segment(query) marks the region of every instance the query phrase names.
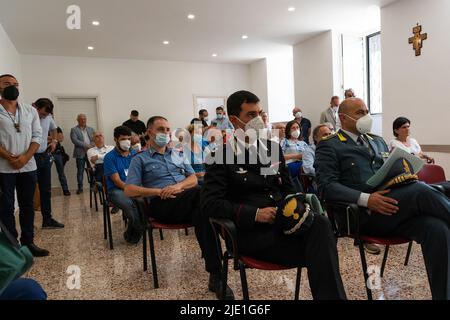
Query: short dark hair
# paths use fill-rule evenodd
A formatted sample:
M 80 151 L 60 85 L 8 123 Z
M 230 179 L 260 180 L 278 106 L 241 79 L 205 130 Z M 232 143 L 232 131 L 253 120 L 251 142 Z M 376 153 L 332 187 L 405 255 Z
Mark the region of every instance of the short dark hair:
M 121 136 L 131 136 L 132 134 L 132 130 L 125 126 L 119 126 L 114 129 L 114 138 L 118 139 Z
M 206 109 L 201 109 L 199 112 L 199 116 L 203 116 L 201 115 L 205 114 L 203 113 L 208 111 Z
M 224 111 L 224 107 L 222 106 L 220 106 L 216 108 L 216 111 Z
M 408 118 L 404 117 L 398 117 L 398 118 L 394 120 L 393 125 L 393 135 L 396 137 L 398 137 L 398 134 L 396 134 L 395 130 L 397 130 L 402 127 L 405 123 L 411 124 L 410 120 Z
M 241 111 L 241 107 L 243 103 L 256 103 L 260 102 L 260 99 L 254 94 L 248 91 L 246 91 L 242 90 L 234 93 L 228 98 L 227 103 L 227 111 L 229 116 L 233 115 L 238 117 L 240 115 Z
M 18 79 L 14 76 L 10 74 L 2 74 L 1 76 L 0 74 L 0 79 L 4 78 L 5 77 L 10 77 L 15 79 L 16 80 Z
M 301 128 L 300 126 L 296 120 L 293 120 L 291 121 L 286 124 L 285 133 L 286 138 L 289 139 L 291 138 L 291 127 L 295 124 L 299 125 L 300 130 L 301 132 Z
M 139 112 L 136 110 L 132 110 L 131 112 L 131 116 L 138 117 L 139 116 Z
M 167 119 L 161 116 L 154 116 L 150 118 L 147 122 L 147 128 L 148 128 L 153 125 L 156 121 L 161 120 L 169 121 Z
M 47 113 L 53 114 L 54 105 L 52 101 L 50 99 L 46 98 L 40 98 L 33 104 L 36 108 L 40 110 L 44 108 Z

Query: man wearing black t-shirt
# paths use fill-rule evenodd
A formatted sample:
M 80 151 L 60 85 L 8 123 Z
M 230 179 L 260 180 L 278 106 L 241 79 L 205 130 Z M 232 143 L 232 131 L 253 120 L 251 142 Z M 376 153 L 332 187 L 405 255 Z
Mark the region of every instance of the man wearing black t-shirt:
M 139 112 L 135 110 L 133 110 L 130 115 L 130 119 L 123 123 L 124 124 L 122 125 L 127 127 L 133 132 L 140 136 L 146 133 L 147 129 L 145 123 L 140 120 L 139 119 Z

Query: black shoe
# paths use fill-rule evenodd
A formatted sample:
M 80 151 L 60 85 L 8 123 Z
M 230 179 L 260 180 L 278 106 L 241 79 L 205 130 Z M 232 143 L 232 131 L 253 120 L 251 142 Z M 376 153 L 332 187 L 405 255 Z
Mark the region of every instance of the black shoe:
M 222 285 L 221 276 L 220 274 L 216 274 L 210 273 L 208 288 L 210 292 L 215 292 L 216 296 L 218 300 L 222 300 L 221 298 L 222 292 Z M 231 288 L 227 285 L 226 288 L 225 298 L 223 300 L 234 300 L 234 294 Z
M 78 189 L 76 193 L 78 195 L 83 193 L 83 189 Z
M 33 243 L 26 245 L 34 257 L 44 257 L 49 255 L 49 251 L 45 249 L 40 248 Z
M 70 191 L 66 190 L 63 191 L 64 196 L 70 196 L 71 195 Z
M 64 224 L 58 222 L 52 218 L 49 219 L 44 221 L 43 220 L 42 227 L 44 229 L 59 229 L 64 228 Z
M 111 214 L 117 214 L 120 210 L 120 208 L 116 206 L 114 206 L 111 210 Z
M 138 244 L 141 238 L 141 234 L 137 232 L 130 232 L 126 231 L 125 233 L 124 231 L 124 239 L 125 239 L 127 243 L 135 245 L 136 244 Z

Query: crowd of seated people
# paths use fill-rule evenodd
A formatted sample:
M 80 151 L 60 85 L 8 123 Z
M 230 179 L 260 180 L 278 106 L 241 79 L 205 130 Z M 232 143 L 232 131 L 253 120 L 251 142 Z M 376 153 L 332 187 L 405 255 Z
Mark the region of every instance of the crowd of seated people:
M 313 299 L 347 299 L 340 274 L 338 252 L 331 223 L 326 216 L 316 215 L 302 237 L 296 237 L 280 232 L 275 223 L 278 206 L 287 196 L 303 191 L 298 179 L 302 172 L 315 177 L 317 193 L 323 200 L 355 203 L 366 210 L 364 232 L 376 235 L 397 234 L 416 241 L 422 245 L 426 268 L 433 298 L 450 299 L 449 259 L 450 237 L 450 201 L 445 195 L 420 182 L 398 186 L 394 189 L 378 190 L 364 184 L 384 163 L 383 155 L 390 150 L 382 138 L 370 133 L 371 120 L 365 102 L 355 97 L 353 90 L 346 90 L 346 100 L 339 104 L 339 97 L 332 97 L 329 109 L 325 110 L 322 120 L 326 122 L 314 127 L 297 106 L 293 111 L 294 119 L 286 124 L 270 125 L 267 113 L 263 112 L 257 96 L 247 91 L 239 91 L 228 97 L 226 109 L 222 106 L 216 108 L 216 118 L 209 123 L 207 110 L 201 110 L 186 130 L 177 131 L 173 137 L 170 121 L 162 116 L 152 116 L 145 125 L 138 119 L 139 113 L 135 110 L 131 112 L 130 119 L 114 130 L 114 146 L 106 146 L 103 134 L 87 126 L 87 117 L 81 113 L 77 118 L 78 125 L 71 130 L 71 139 L 75 146 L 74 155 L 78 171 L 78 193 L 82 192 L 84 170 L 87 160 L 95 170 L 95 178 L 98 182 L 105 180 L 107 193 L 114 206 L 122 210 L 128 222 L 124 237 L 129 244 L 138 244 L 145 225 L 131 199 L 135 197 L 145 197 L 149 199 L 148 217 L 170 224 L 190 223 L 194 225 L 196 236 L 209 277 L 208 288 L 219 298 L 234 299 L 234 293 L 221 278 L 221 261 L 209 218 L 228 218 L 236 224 L 241 253 L 269 262 L 307 268 Z M 28 168 L 30 173 L 37 168 L 32 158 L 42 140 L 38 112 L 24 106 L 21 111 L 30 123 L 20 147 L 25 156 L 18 160 L 5 147 L 0 147 L 0 183 L 6 194 L 2 194 L 2 202 L 10 204 L 11 190 L 17 187 L 19 193 L 34 193 L 34 187 L 24 185 L 19 178 L 29 172 L 11 173 L 12 168 Z M 0 77 L 0 103 L 7 112 L 0 111 L 0 133 L 2 137 L 18 131 L 8 115 L 16 111 L 17 103 L 15 77 Z M 422 152 L 416 140 L 409 136 L 410 120 L 400 117 L 393 124 L 395 139 L 390 144 L 390 149 L 399 147 L 428 161 L 434 160 Z M 272 168 L 273 163 L 267 165 L 258 152 L 256 164 L 250 161 L 254 148 L 261 148 L 277 155 L 274 174 L 260 174 L 264 169 Z M 41 249 L 33 244 L 32 222 L 21 218 L 22 230 L 22 243 L 39 255 Z M 0 209 L 0 219 L 17 239 L 18 234 L 9 221 L 14 214 L 10 206 Z M 230 135 L 234 130 L 247 133 L 252 130 L 267 133 L 252 141 L 248 136 Z M 19 197 L 20 215 L 30 214 L 30 198 Z M 22 285 L 19 281 L 5 290 L 0 297 L 15 297 L 14 291 Z M 16 185 L 10 185 L 7 174 L 17 174 Z M 236 160 L 243 155 L 244 163 L 228 163 L 228 159 Z M 45 293 L 35 286 L 38 297 L 45 298 Z M 313 143 L 309 145 L 311 132 Z M 220 296 L 225 288 L 225 297 Z

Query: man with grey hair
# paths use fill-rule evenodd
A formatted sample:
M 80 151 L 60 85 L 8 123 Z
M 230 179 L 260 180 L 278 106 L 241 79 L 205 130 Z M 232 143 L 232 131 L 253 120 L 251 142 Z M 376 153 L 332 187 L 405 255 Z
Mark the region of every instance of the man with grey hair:
M 94 129 L 87 126 L 87 118 L 85 114 L 78 114 L 77 119 L 78 125 L 72 129 L 70 134 L 71 140 L 74 145 L 73 158 L 77 159 L 76 160 L 77 170 L 77 183 L 78 185 L 77 194 L 81 194 L 83 191 L 83 185 L 84 169 L 86 165 L 86 155 L 87 151 L 95 146 L 93 141 Z

